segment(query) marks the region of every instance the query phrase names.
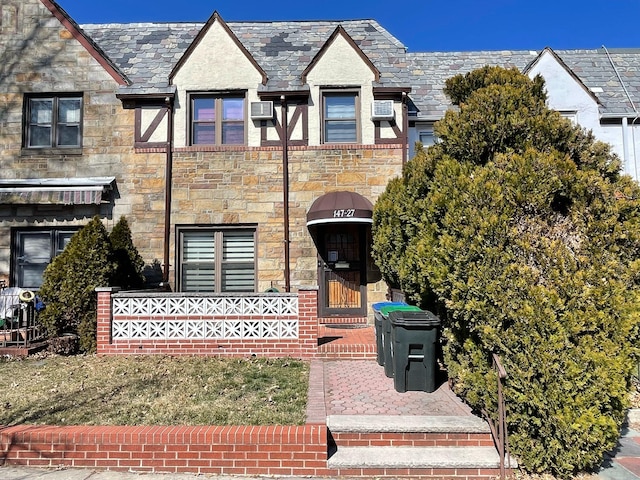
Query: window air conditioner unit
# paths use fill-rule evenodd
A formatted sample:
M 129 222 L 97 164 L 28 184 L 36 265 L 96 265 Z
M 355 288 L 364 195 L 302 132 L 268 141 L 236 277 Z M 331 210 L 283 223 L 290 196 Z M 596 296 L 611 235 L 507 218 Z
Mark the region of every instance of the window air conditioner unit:
M 372 120 L 392 120 L 394 117 L 394 100 L 374 100 L 372 104 Z
M 273 119 L 274 112 L 273 111 L 273 101 L 259 101 L 257 102 L 251 102 L 250 108 L 251 118 L 255 120 L 268 120 Z

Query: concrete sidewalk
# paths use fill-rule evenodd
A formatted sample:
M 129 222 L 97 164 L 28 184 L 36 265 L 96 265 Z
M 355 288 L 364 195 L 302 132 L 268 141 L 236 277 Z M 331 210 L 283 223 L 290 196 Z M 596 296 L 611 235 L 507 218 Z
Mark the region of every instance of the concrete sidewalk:
M 640 480 L 640 432 L 634 428 L 624 427 L 616 449 L 605 461 L 601 469 L 598 473 L 598 477 L 607 480 Z M 633 426 L 636 426 L 634 422 Z
M 283 477 L 266 476 L 262 477 L 194 474 L 181 474 L 169 473 L 165 474 L 157 473 L 128 473 L 108 471 L 97 471 L 85 469 L 44 469 L 21 467 L 0 467 L 0 479 L 3 480 L 200 480 L 204 479 L 221 480 L 309 480 L 309 477 L 293 477 L 289 476 Z M 322 477 L 322 479 L 329 480 L 339 480 L 336 478 Z M 316 479 L 321 480 L 321 477 L 313 477 Z

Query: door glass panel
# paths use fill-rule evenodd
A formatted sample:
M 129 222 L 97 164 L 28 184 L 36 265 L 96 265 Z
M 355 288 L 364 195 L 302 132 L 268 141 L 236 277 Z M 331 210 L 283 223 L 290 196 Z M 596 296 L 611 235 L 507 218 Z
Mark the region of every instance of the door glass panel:
M 329 233 L 325 236 L 325 244 L 327 252 L 327 257 L 331 263 L 333 261 L 342 262 L 355 262 L 359 261 L 359 247 L 358 236 L 353 232 L 343 232 Z

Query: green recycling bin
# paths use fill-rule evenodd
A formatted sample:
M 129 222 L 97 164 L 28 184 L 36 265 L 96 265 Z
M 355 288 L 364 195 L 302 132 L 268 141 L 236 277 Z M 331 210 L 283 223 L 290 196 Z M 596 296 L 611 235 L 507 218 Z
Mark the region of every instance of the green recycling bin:
M 391 340 L 391 326 L 389 320 L 390 313 L 394 311 L 422 311 L 418 306 L 406 305 L 392 305 L 383 307 L 379 310 L 382 317 L 382 338 L 384 357 L 384 369 L 386 377 L 393 378 L 393 365 L 392 361 L 393 357 L 393 346 Z
M 426 311 L 392 311 L 389 315 L 389 323 L 391 327 L 391 335 L 394 387 L 397 392 L 403 393 L 407 391 L 422 391 L 430 393 L 436 390 L 436 345 L 440 324 L 440 320 L 433 313 Z
M 382 308 L 392 306 L 406 306 L 407 304 L 403 302 L 394 302 L 387 301 L 383 302 L 378 302 L 371 305 L 374 312 L 374 321 L 376 337 L 376 350 L 377 354 L 376 358 L 377 362 L 380 366 L 384 366 L 385 362 L 383 342 L 384 335 L 383 330 L 383 324 L 384 320 L 381 311 Z

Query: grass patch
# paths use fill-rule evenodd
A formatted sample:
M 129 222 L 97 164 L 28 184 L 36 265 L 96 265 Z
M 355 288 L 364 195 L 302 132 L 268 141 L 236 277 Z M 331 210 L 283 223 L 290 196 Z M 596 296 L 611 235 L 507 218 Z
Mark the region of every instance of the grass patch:
M 308 363 L 290 359 L 224 359 L 208 357 L 176 357 L 154 356 L 110 357 L 84 356 L 48 356 L 22 360 L 0 359 L 0 393 L 0 425 L 36 424 L 62 425 L 300 425 L 305 423 L 309 367 Z

